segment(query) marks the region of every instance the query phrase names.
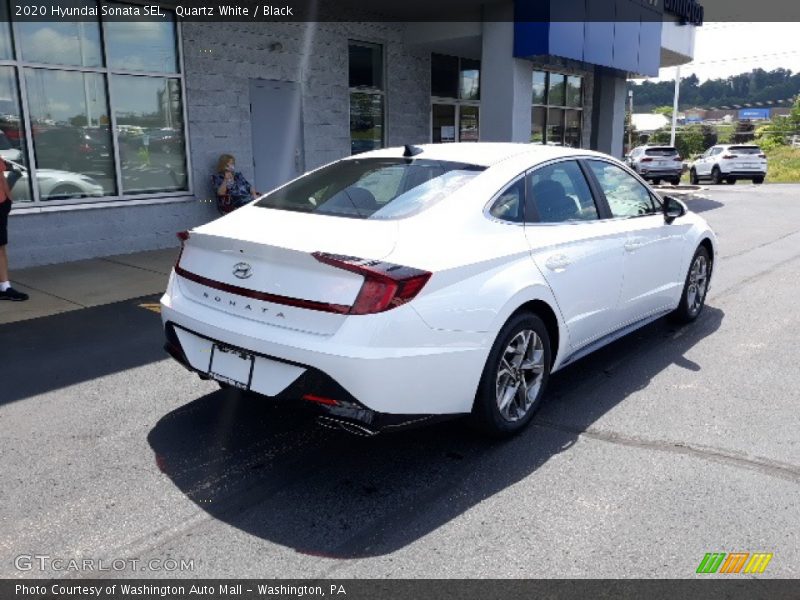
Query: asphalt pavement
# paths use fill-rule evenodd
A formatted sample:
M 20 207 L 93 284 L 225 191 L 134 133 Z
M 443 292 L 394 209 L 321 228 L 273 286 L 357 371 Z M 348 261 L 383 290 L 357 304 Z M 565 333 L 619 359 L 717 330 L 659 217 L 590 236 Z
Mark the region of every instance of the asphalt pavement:
M 3 469 L 0 497 L 0 577 L 97 577 L 98 573 L 26 565 L 25 556 L 46 555 L 51 558 L 141 561 L 101 576 L 182 577 L 373 577 L 588 577 L 691 578 L 707 552 L 768 552 L 774 555 L 762 577 L 800 577 L 800 369 L 796 366 L 800 333 L 800 185 L 743 185 L 703 189 L 686 203 L 706 217 L 719 235 L 720 251 L 706 309 L 697 323 L 682 328 L 660 320 L 554 375 L 545 404 L 530 429 L 505 442 L 483 440 L 458 421 L 368 439 L 319 428 L 310 414 L 228 391 L 190 374 L 163 353 L 156 294 L 0 326 L 0 453 Z M 146 564 L 149 559 L 185 561 L 192 567 L 165 571 Z

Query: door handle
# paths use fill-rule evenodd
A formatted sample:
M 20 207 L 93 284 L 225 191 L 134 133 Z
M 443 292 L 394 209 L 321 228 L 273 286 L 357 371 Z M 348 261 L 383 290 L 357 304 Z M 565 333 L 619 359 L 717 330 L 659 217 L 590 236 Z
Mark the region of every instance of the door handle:
M 549 257 L 545 263 L 545 266 L 549 269 L 555 271 L 562 270 L 569 266 L 571 263 L 570 259 L 564 254 L 552 255 L 554 256 Z
M 638 240 L 628 240 L 624 245 L 625 250 L 629 252 L 633 252 L 643 246 L 642 242 Z

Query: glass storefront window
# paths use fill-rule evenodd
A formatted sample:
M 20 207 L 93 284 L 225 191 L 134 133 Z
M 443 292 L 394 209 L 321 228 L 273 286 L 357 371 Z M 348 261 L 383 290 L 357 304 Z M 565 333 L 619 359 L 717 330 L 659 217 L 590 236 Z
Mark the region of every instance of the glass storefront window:
M 0 70 L 0 156 L 6 163 L 7 169 L 4 174 L 10 186 L 13 200 L 17 202 L 26 202 L 32 199 L 28 168 L 27 149 L 25 143 L 24 130 L 15 68 L 2 66 Z
M 533 143 L 544 143 L 545 116 L 546 109 L 542 107 L 534 107 L 532 110 L 532 128 L 530 141 Z
M 479 138 L 479 108 L 476 106 L 460 106 L 459 137 L 459 142 L 477 142 Z
M 577 148 L 581 147 L 581 111 L 575 110 L 565 110 L 566 117 L 565 140 L 565 145 L 570 147 Z
M 576 147 L 581 147 L 581 142 L 583 78 L 580 76 L 534 71 L 532 75 L 532 94 L 533 100 L 531 128 L 531 142 Z
M 176 79 L 117 75 L 112 77 L 118 143 L 122 175 L 122 193 L 135 194 L 156 191 L 176 191 L 188 189 L 188 184 L 180 84 Z
M 14 24 L 19 41 L 21 58 L 27 62 L 88 67 L 103 67 L 103 62 L 99 21 L 21 21 Z M 87 6 L 97 7 L 96 2 L 83 2 L 72 0 L 61 4 L 64 8 Z
M 383 50 L 381 45 L 350 41 L 349 67 L 351 155 L 383 147 L 384 143 L 384 112 L 383 79 Z
M 460 92 L 459 97 L 464 100 L 478 100 L 480 96 L 480 61 L 467 59 L 461 59 L 460 64 Z
M 351 153 L 355 154 L 383 147 L 383 96 L 379 94 L 374 94 L 358 92 L 351 92 L 350 97 L 350 120 L 351 142 Z
M 8 5 L 5 1 L 0 2 L 0 59 L 5 60 L 12 59 L 13 55 L 12 42 L 10 24 Z
M 532 81 L 532 100 L 533 104 L 546 104 L 546 82 L 547 74 L 544 72 L 534 71 Z
M 564 145 L 564 109 L 548 109 L 546 132 L 547 130 L 547 143 L 555 145 Z
M 548 98 L 547 104 L 553 106 L 565 106 L 565 76 L 560 74 L 550 73 L 549 75 Z
M 175 73 L 179 72 L 176 42 L 176 25 L 171 13 L 167 13 L 169 18 L 149 21 L 104 21 L 108 66 L 113 69 L 162 73 Z
M 382 48 L 379 44 L 355 43 L 349 45 L 349 87 L 354 88 L 366 88 L 383 89 L 383 65 Z
M 434 54 L 431 57 L 431 92 L 432 96 L 446 98 L 457 98 L 459 91 L 459 60 L 457 57 Z
M 29 111 L 33 136 L 37 184 L 41 200 L 49 200 L 116 195 L 116 188 L 105 76 L 97 73 L 28 68 L 25 72 Z
M 578 76 L 568 76 L 566 82 L 566 106 L 573 107 L 582 107 L 582 78 Z

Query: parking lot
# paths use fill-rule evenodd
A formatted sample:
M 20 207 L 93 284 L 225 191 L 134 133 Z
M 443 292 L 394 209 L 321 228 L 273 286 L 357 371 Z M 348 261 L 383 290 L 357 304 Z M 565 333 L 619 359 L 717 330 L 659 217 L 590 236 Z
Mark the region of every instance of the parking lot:
M 660 320 L 554 375 L 546 401 L 531 427 L 511 440 L 500 442 L 480 438 L 457 421 L 367 439 L 318 427 L 310 416 L 216 387 L 191 375 L 163 354 L 159 315 L 144 306 L 158 301 L 152 296 L 0 326 L 0 454 L 3 466 L 0 506 L 0 577 L 99 576 L 18 561 L 19 555 L 104 560 L 137 558 L 137 566 L 100 574 L 154 577 L 412 577 L 508 577 L 691 578 L 707 552 L 766 552 L 774 555 L 762 577 L 800 576 L 800 370 L 797 365 L 800 334 L 800 184 L 742 185 L 709 187 L 686 199 L 690 208 L 703 214 L 719 235 L 720 248 L 706 310 L 695 324 L 682 328 Z M 191 561 L 184 570 L 157 568 L 167 559 Z

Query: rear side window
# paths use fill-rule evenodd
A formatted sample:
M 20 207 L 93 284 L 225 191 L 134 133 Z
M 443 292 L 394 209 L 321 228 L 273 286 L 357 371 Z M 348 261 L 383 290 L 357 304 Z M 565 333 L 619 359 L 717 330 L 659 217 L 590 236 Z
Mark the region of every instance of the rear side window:
M 677 155 L 678 153 L 676 149 L 672 147 L 660 147 L 658 148 L 651 148 L 646 150 L 645 153 L 647 156 L 660 157 L 671 157 Z
M 462 163 L 418 159 L 390 158 L 366 158 L 340 161 L 304 176 L 258 200 L 254 205 L 266 208 L 365 219 L 389 219 L 405 217 L 425 209 L 451 194 L 481 173 L 485 167 Z
M 757 155 L 763 153 L 759 146 L 731 146 L 728 150 L 732 153 L 743 155 Z
M 571 221 L 597 220 L 599 216 L 592 194 L 581 169 L 575 161 L 562 161 L 535 170 L 529 176 L 529 191 L 526 206 L 526 221 L 530 222 L 553 223 Z

